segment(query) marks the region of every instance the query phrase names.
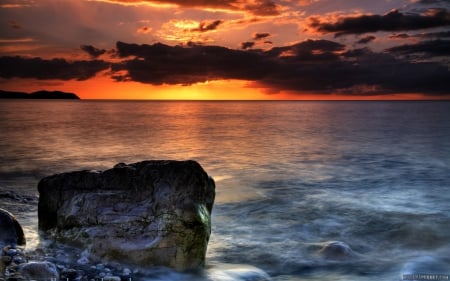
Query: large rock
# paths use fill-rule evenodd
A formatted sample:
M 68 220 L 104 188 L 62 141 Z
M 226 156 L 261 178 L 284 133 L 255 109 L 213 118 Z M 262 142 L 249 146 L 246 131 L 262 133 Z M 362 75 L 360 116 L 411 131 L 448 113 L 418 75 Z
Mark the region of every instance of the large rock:
M 103 172 L 93 171 L 78 171 L 54 175 L 41 180 L 38 185 L 40 195 L 38 208 L 39 228 L 60 241 L 74 243 L 89 250 L 97 257 L 117 260 L 144 266 L 153 265 L 169 266 L 179 270 L 193 269 L 203 265 L 211 229 L 210 217 L 215 195 L 215 183 L 196 161 L 145 161 L 132 164 L 117 164 L 114 168 Z
M 21 226 L 13 215 L 4 209 L 0 209 L 0 250 L 6 246 L 25 246 L 26 242 L 23 230 Z

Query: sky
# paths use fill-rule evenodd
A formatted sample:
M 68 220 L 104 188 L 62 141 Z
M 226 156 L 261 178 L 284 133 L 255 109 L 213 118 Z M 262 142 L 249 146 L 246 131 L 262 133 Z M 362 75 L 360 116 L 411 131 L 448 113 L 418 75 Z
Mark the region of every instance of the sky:
M 0 0 L 0 90 L 16 91 L 58 90 L 75 93 L 83 99 L 184 99 L 307 100 L 450 99 L 450 0 L 216 0 Z

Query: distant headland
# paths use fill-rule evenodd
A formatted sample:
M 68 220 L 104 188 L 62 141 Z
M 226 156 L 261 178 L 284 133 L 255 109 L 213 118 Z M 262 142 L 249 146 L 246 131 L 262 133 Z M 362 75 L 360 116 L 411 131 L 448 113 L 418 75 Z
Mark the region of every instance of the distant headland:
M 23 92 L 7 91 L 0 90 L 0 99 L 76 99 L 80 99 L 76 94 L 59 91 L 47 91 L 43 90 L 30 93 Z

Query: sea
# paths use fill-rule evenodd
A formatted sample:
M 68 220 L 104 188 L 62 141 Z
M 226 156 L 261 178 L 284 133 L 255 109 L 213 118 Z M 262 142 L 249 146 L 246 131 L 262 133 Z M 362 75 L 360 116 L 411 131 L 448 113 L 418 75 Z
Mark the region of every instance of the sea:
M 38 197 L 37 183 L 43 177 L 57 173 L 84 169 L 105 170 L 120 162 L 129 163 L 153 159 L 196 160 L 216 182 L 216 198 L 212 215 L 212 230 L 203 273 L 186 273 L 147 268 L 148 280 L 279 281 L 319 280 L 323 281 L 384 280 L 449 280 L 450 270 L 450 102 L 442 101 L 209 101 L 1 100 L 0 105 L 0 191 L 13 191 L 19 194 Z M 15 208 L 0 199 L 0 208 L 11 208 L 24 229 L 29 250 L 39 246 L 41 238 L 38 233 L 36 203 Z

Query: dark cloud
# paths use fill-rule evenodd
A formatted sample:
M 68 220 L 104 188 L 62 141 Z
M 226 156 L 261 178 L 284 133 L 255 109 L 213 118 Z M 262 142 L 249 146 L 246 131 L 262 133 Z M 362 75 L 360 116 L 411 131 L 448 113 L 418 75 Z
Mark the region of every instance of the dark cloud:
M 94 46 L 90 45 L 81 45 L 80 48 L 82 50 L 89 54 L 91 57 L 96 58 L 101 55 L 107 52 L 105 51 L 107 50 L 95 48 Z
M 227 79 L 261 80 L 268 68 L 270 70 L 271 63 L 259 53 L 247 51 L 232 50 L 224 47 L 212 46 L 194 45 L 190 47 L 174 46 L 170 46 L 159 43 L 152 45 L 140 45 L 117 42 L 117 53 L 124 58 L 130 56 L 134 58 L 113 66 L 113 71 L 127 70 L 129 74 L 125 77 L 116 77 L 117 80 L 130 80 L 153 84 L 157 85 L 162 84 L 190 84 L 198 82 L 204 82 L 208 80 Z
M 391 53 L 404 55 L 409 54 L 422 54 L 423 57 L 446 56 L 450 56 L 450 40 L 428 40 L 430 41 L 425 41 L 414 44 L 407 44 L 390 48 L 386 50 Z
M 272 1 L 268 0 L 257 0 L 252 4 L 248 4 L 244 6 L 246 10 L 256 15 L 266 16 L 277 15 L 279 14 L 279 9 L 277 5 Z
M 22 29 L 22 26 L 15 21 L 11 20 L 12 21 L 8 21 L 9 28 L 10 27 L 14 29 Z
M 58 59 L 46 60 L 39 58 L 26 58 L 17 56 L 13 57 L 5 56 L 0 58 L 0 77 L 7 78 L 11 78 L 15 77 L 24 78 L 49 79 L 53 79 L 68 80 L 72 79 L 81 80 L 85 80 L 95 76 L 96 73 L 109 67 L 109 64 L 103 61 L 94 60 L 92 61 L 81 61 L 69 62 L 63 59 Z
M 394 39 L 406 39 L 414 36 L 404 33 L 400 33 L 402 34 L 393 34 L 389 36 L 389 38 Z
M 193 29 L 189 30 L 191 31 L 205 32 L 217 29 L 218 26 L 224 22 L 221 20 L 214 20 L 216 21 L 208 22 L 204 21 L 199 24 L 198 28 Z
M 270 36 L 270 33 L 254 33 L 252 37 L 253 40 L 261 40 L 266 38 Z
M 274 47 L 266 53 L 271 56 L 289 58 L 290 61 L 331 61 L 338 60 L 340 56 L 336 53 L 343 51 L 345 49 L 345 45 L 335 42 L 327 40 L 306 40 L 306 41 L 296 44 L 290 46 L 282 47 Z
M 450 94 L 450 70 L 445 66 L 435 62 L 412 62 L 393 56 L 390 52 L 376 53 L 366 49 L 346 50 L 345 45 L 325 40 L 310 40 L 290 46 L 277 47 L 267 51 L 259 50 L 234 50 L 223 47 L 194 45 L 189 47 L 175 46 L 171 47 L 163 44 L 145 45 L 130 44 L 117 42 L 117 52 L 125 61 L 112 67 L 115 72 L 128 74 L 114 77 L 117 81 L 130 80 L 153 84 L 189 84 L 219 79 L 235 79 L 250 80 L 275 89 L 314 93 L 340 93 L 364 95 L 399 93 Z
M 423 4 L 427 5 L 432 4 L 430 5 L 434 4 L 443 3 L 448 3 L 448 0 L 422 0 L 418 1 L 419 4 Z
M 249 41 L 247 42 L 242 42 L 240 45 L 241 49 L 248 49 L 252 48 L 255 44 L 255 42 Z
M 369 36 L 366 36 L 357 41 L 358 44 L 367 44 L 376 39 L 376 37 L 372 35 L 367 35 Z
M 396 10 L 384 15 L 365 15 L 354 17 L 345 17 L 341 18 L 336 22 L 331 23 L 327 22 L 322 22 L 317 18 L 311 18 L 310 26 L 323 33 L 335 33 L 335 36 L 339 36 L 347 34 L 358 34 L 381 31 L 393 31 L 414 30 L 438 27 L 450 26 L 450 13 L 445 9 L 430 9 L 426 14 L 404 14 Z
M 356 95 L 367 95 L 397 93 L 408 93 L 449 94 L 450 84 L 446 76 L 450 75 L 448 68 L 436 63 L 412 63 L 399 59 L 387 54 L 374 53 L 368 49 L 349 51 L 339 55 L 339 60 L 330 56 L 330 60 L 315 60 L 303 61 L 293 60 L 287 57 L 280 61 L 279 71 L 274 72 L 267 76 L 262 82 L 276 88 L 321 93 L 338 93 Z
M 410 35 L 405 33 L 400 34 L 396 34 L 389 36 L 389 38 L 394 39 L 399 39 L 418 38 L 450 38 L 450 31 L 443 31 L 441 32 L 434 32 L 428 33 L 414 34 Z
M 272 15 L 279 15 L 279 7 L 274 1 L 270 0 L 259 0 L 251 1 L 251 3 L 246 3 L 246 1 L 236 0 L 213 0 L 215 1 L 207 0 L 145 0 L 141 2 L 163 3 L 174 4 L 184 7 L 203 8 L 216 8 L 237 11 L 246 11 L 251 13 L 255 15 L 265 16 Z M 123 3 L 127 4 L 131 1 L 127 0 L 111 0 L 119 3 Z
M 188 85 L 193 83 L 219 79 L 238 79 L 254 81 L 262 85 L 276 89 L 315 93 L 341 93 L 359 95 L 418 92 L 428 94 L 439 94 L 448 95 L 450 91 L 450 72 L 447 66 L 434 62 L 413 62 L 394 56 L 398 54 L 423 53 L 430 55 L 449 56 L 449 41 L 429 41 L 391 48 L 382 53 L 376 53 L 367 49 L 346 50 L 345 46 L 336 42 L 324 40 L 309 40 L 289 46 L 273 48 L 267 51 L 259 50 L 244 51 L 229 49 L 224 47 L 199 45 L 179 46 L 170 46 L 162 44 L 144 45 L 117 42 L 117 54 L 123 62 L 112 64 L 113 78 L 119 81 L 134 81 L 156 85 L 165 84 L 181 84 Z M 100 71 L 108 68 L 110 64 L 100 60 L 70 62 L 63 59 L 46 60 L 39 58 L 9 57 L 0 57 L 0 77 L 7 78 L 17 77 L 26 78 L 70 80 L 70 79 L 85 80 L 90 78 Z

